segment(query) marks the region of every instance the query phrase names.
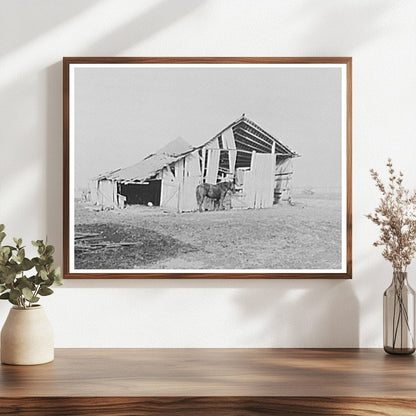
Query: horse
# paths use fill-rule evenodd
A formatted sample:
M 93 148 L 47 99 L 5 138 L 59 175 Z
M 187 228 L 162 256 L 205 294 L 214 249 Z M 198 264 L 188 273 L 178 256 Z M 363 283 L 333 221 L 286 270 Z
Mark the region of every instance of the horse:
M 209 198 L 219 203 L 219 207 L 221 210 L 225 209 L 223 203 L 224 199 L 228 192 L 235 192 L 235 186 L 234 182 L 230 182 L 221 182 L 215 185 L 206 183 L 201 184 L 197 186 L 196 191 L 196 195 L 197 203 L 199 208 L 199 212 L 203 212 L 203 206 L 205 198 Z

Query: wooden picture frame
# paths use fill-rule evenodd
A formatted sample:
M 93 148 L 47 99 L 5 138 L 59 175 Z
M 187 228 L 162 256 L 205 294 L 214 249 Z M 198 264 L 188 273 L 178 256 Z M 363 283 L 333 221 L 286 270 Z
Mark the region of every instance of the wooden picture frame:
M 63 61 L 63 220 L 64 278 L 153 278 L 267 279 L 282 278 L 352 278 L 352 57 L 251 58 L 247 57 L 65 57 Z M 180 135 L 189 135 L 186 140 L 174 138 Z

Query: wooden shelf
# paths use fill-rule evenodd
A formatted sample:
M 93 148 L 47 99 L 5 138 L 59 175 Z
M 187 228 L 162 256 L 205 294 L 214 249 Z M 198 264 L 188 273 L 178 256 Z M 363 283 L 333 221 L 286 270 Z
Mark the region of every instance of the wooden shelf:
M 0 414 L 37 415 L 170 415 L 191 416 L 208 415 L 358 415 L 377 414 L 407 416 L 416 414 L 416 362 L 414 356 L 391 356 L 378 349 L 57 349 L 55 361 L 41 366 L 0 366 Z

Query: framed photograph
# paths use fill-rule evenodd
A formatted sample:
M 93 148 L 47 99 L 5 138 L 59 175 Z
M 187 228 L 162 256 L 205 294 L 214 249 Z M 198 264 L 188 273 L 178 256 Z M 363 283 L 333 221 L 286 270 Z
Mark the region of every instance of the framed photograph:
M 64 278 L 352 278 L 352 203 L 351 175 L 352 57 L 304 58 L 116 58 L 63 58 L 64 157 Z

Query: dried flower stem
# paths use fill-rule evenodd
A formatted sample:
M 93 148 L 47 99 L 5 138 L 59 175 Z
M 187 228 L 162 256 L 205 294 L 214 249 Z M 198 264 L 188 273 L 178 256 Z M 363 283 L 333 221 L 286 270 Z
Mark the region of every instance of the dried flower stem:
M 394 271 L 400 271 L 405 272 L 416 253 L 416 191 L 411 191 L 403 186 L 403 172 L 397 174 L 393 167 L 391 159 L 389 158 L 387 164 L 389 175 L 388 183 L 384 184 L 375 170 L 370 170 L 371 176 L 382 195 L 378 206 L 373 213 L 365 216 L 380 227 L 380 235 L 378 240 L 372 244 L 375 246 L 384 246 L 382 254 L 385 259 L 392 263 Z

